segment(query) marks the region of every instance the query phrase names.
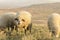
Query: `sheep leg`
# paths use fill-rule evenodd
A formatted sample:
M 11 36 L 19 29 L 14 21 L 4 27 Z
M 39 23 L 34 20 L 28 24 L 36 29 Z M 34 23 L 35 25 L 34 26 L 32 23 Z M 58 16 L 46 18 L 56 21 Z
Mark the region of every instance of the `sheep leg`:
M 31 22 L 30 26 L 30 30 L 29 28 L 31 34 L 32 24 Z
M 8 29 L 9 31 L 9 26 Z
M 26 36 L 26 31 L 27 31 L 25 28 L 25 34 Z
M 14 27 L 11 27 L 11 33 L 13 31 Z
M 52 36 L 55 37 L 56 37 L 56 34 L 58 34 L 54 31 L 52 31 Z
M 27 29 L 27 31 L 28 29 L 31 34 L 32 23 L 28 25 Z
M 25 26 L 23 26 L 24 30 L 25 35 L 27 30 L 26 28 L 25 30 Z
M 18 31 L 18 29 L 16 25 L 15 29 L 17 33 Z

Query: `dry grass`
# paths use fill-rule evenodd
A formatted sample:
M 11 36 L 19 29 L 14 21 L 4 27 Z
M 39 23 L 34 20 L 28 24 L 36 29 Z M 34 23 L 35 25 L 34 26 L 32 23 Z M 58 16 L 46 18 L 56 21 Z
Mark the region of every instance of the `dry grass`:
M 19 31 L 17 35 L 16 31 L 13 31 L 11 36 L 10 37 L 8 33 L 7 37 L 6 34 L 3 34 L 3 32 L 0 32 L 0 40 L 59 40 L 59 38 L 51 37 L 49 34 L 49 32 L 47 26 L 44 27 L 43 25 L 39 24 L 33 24 L 32 29 L 32 33 L 30 34 L 28 30 L 26 36 L 23 31 Z
M 20 32 L 19 30 L 18 35 L 17 34 L 15 31 L 13 31 L 11 36 L 10 37 L 8 33 L 7 37 L 6 34 L 2 34 L 4 33 L 2 31 L 0 35 L 0 40 L 38 40 L 42 39 L 40 40 L 45 39 L 49 39 L 49 33 L 47 28 L 43 27 L 43 24 L 41 27 L 40 24 L 33 24 L 32 31 L 31 35 L 28 30 L 26 35 L 25 36 L 24 32 Z

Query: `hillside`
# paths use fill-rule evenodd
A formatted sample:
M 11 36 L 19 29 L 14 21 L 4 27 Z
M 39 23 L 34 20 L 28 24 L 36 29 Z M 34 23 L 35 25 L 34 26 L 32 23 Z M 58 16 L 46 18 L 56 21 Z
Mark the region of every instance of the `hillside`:
M 49 4 L 45 4 L 37 5 L 33 5 L 28 7 L 22 8 L 22 10 L 26 10 L 32 13 L 33 17 L 32 19 L 35 20 L 32 22 L 41 23 L 46 23 L 46 21 L 48 17 L 49 14 L 50 16 L 50 14 L 55 12 L 60 13 L 60 3 L 51 3 Z M 39 21 L 36 21 L 37 20 Z

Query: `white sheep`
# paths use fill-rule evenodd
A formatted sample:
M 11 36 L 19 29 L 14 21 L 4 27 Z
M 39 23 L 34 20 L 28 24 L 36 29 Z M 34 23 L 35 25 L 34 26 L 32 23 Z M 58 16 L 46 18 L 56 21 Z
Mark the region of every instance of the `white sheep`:
M 55 13 L 51 14 L 48 18 L 48 26 L 49 30 L 52 34 L 53 35 L 56 37 L 59 37 L 60 29 L 60 15 L 58 13 Z
M 30 13 L 26 11 L 22 11 L 18 12 L 19 14 L 18 18 L 20 21 L 20 25 L 17 26 L 21 29 L 22 28 L 23 28 L 25 32 L 26 35 L 26 31 L 29 30 L 31 34 L 31 31 L 32 24 L 31 17 L 32 17 L 31 13 Z

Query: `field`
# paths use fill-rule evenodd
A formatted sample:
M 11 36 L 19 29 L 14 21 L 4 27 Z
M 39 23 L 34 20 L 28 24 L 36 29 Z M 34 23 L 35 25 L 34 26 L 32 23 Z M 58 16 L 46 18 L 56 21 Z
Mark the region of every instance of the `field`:
M 11 36 L 7 35 L 7 37 L 5 33 L 4 35 L 2 31 L 0 34 L 0 40 L 60 40 L 60 38 L 56 38 L 49 35 L 49 32 L 47 23 L 48 19 L 47 21 L 49 15 L 55 12 L 60 13 L 60 5 L 59 7 L 60 3 L 55 3 L 51 4 L 44 4 L 38 5 L 34 5 L 27 7 L 20 8 L 14 9 L 2 9 L 1 8 L 0 13 L 10 12 L 11 11 L 15 11 L 13 12 L 24 10 L 30 12 L 32 15 L 32 24 L 33 22 L 32 29 L 32 33 L 30 34 L 28 30 L 26 36 L 23 31 L 19 31 L 18 34 L 14 31 L 13 31 Z

